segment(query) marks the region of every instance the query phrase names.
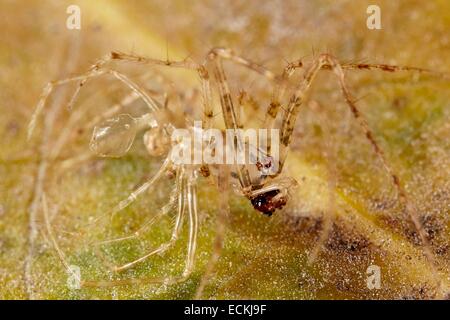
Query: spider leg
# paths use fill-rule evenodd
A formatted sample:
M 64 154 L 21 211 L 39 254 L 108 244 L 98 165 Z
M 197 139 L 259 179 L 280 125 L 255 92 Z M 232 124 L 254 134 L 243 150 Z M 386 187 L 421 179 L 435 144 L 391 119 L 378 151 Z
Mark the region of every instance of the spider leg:
M 367 122 L 355 104 L 355 100 L 352 96 L 346 85 L 344 72 L 340 64 L 335 58 L 328 54 L 323 54 L 319 56 L 306 73 L 302 82 L 290 99 L 288 109 L 284 116 L 281 132 L 282 153 L 280 158 L 281 160 L 279 168 L 281 169 L 287 154 L 287 149 L 292 138 L 295 121 L 306 94 L 318 72 L 325 67 L 325 69 L 331 69 L 337 77 L 342 91 L 343 96 L 353 116 L 358 122 L 366 137 L 372 146 L 375 153 L 382 163 L 384 169 L 390 176 L 396 189 L 399 199 L 405 207 L 409 217 L 418 233 L 422 243 L 424 252 L 428 260 L 431 264 L 434 270 L 433 274 L 437 275 L 435 259 L 431 251 L 429 242 L 424 228 L 420 221 L 416 208 L 410 200 L 400 181 L 399 177 L 393 170 L 386 159 L 383 151 L 377 143 Z M 442 283 L 436 275 L 436 282 L 441 289 Z
M 394 171 L 386 159 L 383 151 L 379 146 L 374 137 L 369 127 L 367 122 L 356 107 L 355 101 L 348 89 L 346 85 L 344 72 L 338 61 L 332 57 L 328 57 L 331 66 L 339 81 L 343 95 L 355 119 L 359 121 L 361 127 L 372 146 L 375 152 L 382 163 L 386 171 L 391 177 L 401 203 L 405 206 L 407 213 L 417 232 L 421 241 L 424 253 L 428 261 L 430 262 L 433 274 L 436 278 L 436 283 L 438 288 L 438 292 L 442 292 L 443 288 L 443 284 L 438 275 L 435 258 L 432 252 L 430 243 L 427 237 L 427 233 L 423 225 L 420 220 L 419 214 L 416 207 L 409 197 L 400 180 L 399 176 Z M 400 70 L 429 72 L 426 70 L 407 67 L 396 67 Z
M 286 66 L 281 77 L 277 77 L 274 73 L 260 65 L 237 55 L 231 50 L 227 48 L 222 48 L 218 47 L 211 50 L 208 55 L 209 60 L 214 62 L 214 71 L 218 84 L 222 109 L 226 127 L 237 130 L 237 129 L 243 127 L 235 110 L 232 99 L 222 64 L 223 59 L 230 61 L 243 66 L 265 77 L 270 81 L 275 81 L 275 89 L 273 94 L 271 103 L 267 111 L 264 128 L 272 128 L 275 119 L 281 106 L 280 101 L 288 84 L 288 80 L 295 70 L 303 66 L 301 60 L 290 63 Z M 237 168 L 240 182 L 243 189 L 251 185 L 249 174 L 244 165 Z M 271 150 L 271 145 L 269 141 L 266 146 L 269 154 Z M 242 142 L 238 140 L 238 148 L 242 148 Z
M 40 115 L 43 110 L 50 95 L 53 92 L 54 88 L 68 83 L 78 81 L 82 81 L 86 79 L 101 75 L 103 73 L 92 73 L 91 72 L 78 76 L 61 80 L 49 82 L 44 88 L 42 92 L 39 100 L 28 126 L 27 138 L 30 140 L 36 125 L 38 116 Z
M 239 120 L 240 123 L 246 122 L 248 118 L 255 119 L 262 125 L 262 128 L 266 128 L 264 124 L 264 119 L 256 116 L 257 112 L 258 112 L 262 109 L 260 105 L 256 99 L 248 92 L 244 90 L 240 90 L 237 98 L 238 104 L 238 113 L 239 117 L 244 120 Z
M 327 181 L 328 195 L 328 211 L 323 213 L 323 222 L 319 237 L 310 254 L 309 254 L 307 263 L 310 265 L 315 262 L 325 244 L 328 239 L 333 227 L 333 223 L 336 217 L 336 198 L 335 200 L 336 192 L 337 176 L 335 162 L 335 156 L 332 145 L 332 136 L 324 118 L 322 107 L 317 101 L 313 100 L 311 102 L 311 107 L 318 113 L 322 129 L 324 130 L 325 142 L 325 156 L 327 165 L 328 177 Z
M 64 253 L 59 246 L 59 245 L 54 235 L 53 229 L 50 222 L 49 215 L 49 211 L 47 199 L 45 193 L 43 193 L 42 196 L 42 202 L 43 214 L 47 233 L 51 242 L 55 249 L 60 260 L 67 271 L 78 278 L 73 272 L 70 268 L 66 257 Z
M 288 77 L 288 75 L 298 66 L 294 63 L 287 66 L 281 78 L 277 77 L 274 73 L 262 66 L 256 63 L 237 55 L 230 49 L 217 47 L 210 50 L 208 54 L 208 59 L 213 62 L 215 67 L 214 70 L 219 87 L 221 99 L 225 107 L 224 114 L 225 118 L 225 122 L 228 128 L 239 128 L 243 126 L 239 121 L 235 111 L 223 68 L 222 64 L 222 60 L 227 60 L 247 68 L 265 77 L 270 81 L 275 81 L 283 84 Z M 297 63 L 301 67 L 301 62 Z
M 231 50 L 216 48 L 209 53 L 208 57 L 213 63 L 213 69 L 218 86 L 221 106 L 226 128 L 235 130 L 236 136 L 236 146 L 239 152 L 243 152 L 244 148 L 244 144 L 238 132 L 242 125 L 239 121 L 226 77 L 222 62 L 222 58 L 233 60 L 234 55 L 231 54 Z M 236 164 L 237 168 L 238 176 L 241 187 L 248 188 L 251 184 L 250 175 L 244 164 Z
M 400 200 L 406 207 L 407 212 L 417 231 L 424 247 L 425 253 L 430 262 L 434 262 L 434 257 L 430 249 L 430 247 L 425 230 L 419 219 L 418 213 L 416 208 L 412 203 L 402 185 L 398 176 L 390 166 L 385 156 L 383 151 L 376 141 L 372 132 L 366 120 L 362 115 L 356 106 L 355 101 L 348 89 L 345 80 L 345 74 L 339 63 L 332 57 L 328 56 L 330 64 L 339 81 L 345 101 L 346 101 L 354 117 L 359 123 L 367 138 L 382 163 L 385 170 L 391 177 L 398 194 Z
M 282 108 L 281 103 L 287 87 L 289 78 L 291 77 L 296 69 L 303 67 L 303 64 L 301 60 L 296 60 L 298 61 L 291 62 L 286 65 L 281 76 L 281 81 L 275 83 L 275 87 L 271 97 L 271 101 L 267 109 L 264 121 L 264 128 L 270 129 L 274 128 L 276 118 L 280 109 Z M 271 139 L 269 139 L 267 143 L 267 150 L 270 155 L 271 152 Z
M 214 62 L 214 73 L 218 84 L 220 96 L 220 100 L 224 117 L 225 124 L 227 128 L 237 130 L 242 126 L 238 121 L 238 119 L 231 95 L 222 62 L 218 55 L 210 55 L 210 59 Z
M 220 257 L 223 248 L 225 235 L 226 230 L 227 220 L 230 210 L 228 201 L 229 189 L 229 171 L 226 166 L 222 166 L 217 181 L 220 194 L 219 210 L 218 212 L 216 224 L 216 233 L 215 238 L 213 244 L 213 251 L 211 256 L 206 267 L 206 269 L 201 279 L 195 295 L 195 299 L 201 299 L 204 289 L 208 282 Z
M 106 74 L 110 74 L 112 75 L 127 86 L 140 97 L 141 97 L 151 111 L 156 111 L 160 109 L 158 102 L 152 98 L 139 86 L 125 75 L 113 69 L 96 70 L 96 69 L 83 75 L 53 82 L 49 82 L 42 92 L 41 97 L 29 123 L 28 130 L 28 139 L 30 139 L 35 128 L 38 117 L 43 110 L 47 100 L 55 87 L 72 82 L 79 81 L 79 84 L 76 91 L 77 95 L 82 86 L 85 84 L 88 79 Z
M 235 108 L 221 60 L 228 60 L 251 70 L 263 76 L 269 80 L 280 84 L 280 88 L 284 88 L 286 85 L 287 79 L 294 69 L 301 66 L 301 61 L 288 66 L 285 70 L 285 72 L 281 77 L 277 77 L 274 73 L 260 65 L 237 55 L 231 50 L 227 48 L 214 48 L 208 53 L 208 58 L 213 64 L 215 77 L 218 84 L 218 87 L 225 124 L 227 128 L 237 130 L 242 127 L 242 123 L 241 123 Z M 240 183 L 242 188 L 247 189 L 251 186 L 251 182 L 250 175 L 246 167 L 242 165 L 237 165 L 237 170 Z M 237 148 L 241 151 L 244 147 L 241 137 L 237 133 Z M 267 150 L 270 151 L 270 143 L 268 143 Z M 274 95 L 274 101 L 276 100 L 277 94 Z M 275 109 L 270 112 L 275 113 Z
M 193 175 L 187 183 L 183 172 L 183 185 L 180 189 L 181 195 L 178 199 L 180 201 L 179 206 L 179 213 L 176 220 L 176 224 L 170 241 L 141 258 L 122 266 L 116 267 L 115 270 L 119 271 L 127 269 L 144 260 L 153 254 L 165 252 L 168 248 L 172 246 L 179 236 L 186 206 L 185 202 L 188 201 L 189 220 L 190 224 L 188 250 L 185 268 L 182 275 L 177 277 L 164 278 L 131 279 L 107 281 L 94 281 L 86 280 L 81 281 L 81 285 L 85 287 L 107 287 L 119 285 L 125 285 L 147 283 L 174 283 L 185 280 L 193 270 L 197 239 L 198 227 L 197 197 L 196 192 L 195 178 Z M 120 59 L 120 54 L 112 53 L 110 57 L 92 66 L 89 72 L 83 75 L 69 79 L 62 80 L 56 84 L 61 85 L 71 81 L 80 81 L 71 101 L 72 105 L 80 89 L 90 78 L 104 74 L 110 74 L 128 86 L 133 91 L 134 95 L 141 97 L 151 109 L 154 108 L 155 103 L 142 89 L 123 74 L 113 69 L 105 67 L 107 60 Z M 204 111 L 204 126 L 209 127 L 213 117 L 209 76 L 206 70 L 203 66 L 194 65 L 188 65 L 183 62 L 164 62 L 157 60 L 147 59 L 148 62 L 155 62 L 160 65 L 179 67 L 185 67 L 189 69 L 196 69 L 200 76 L 202 83 L 202 87 Z M 125 200 L 120 203 L 115 211 L 121 210 L 135 200 L 137 196 L 155 182 L 164 170 L 161 168 L 152 180 L 146 183 L 136 190 Z M 30 125 L 29 136 L 31 136 L 33 130 L 38 116 L 44 107 L 51 90 L 45 90 L 43 95 L 33 116 L 34 119 Z M 146 58 L 136 58 L 143 63 Z M 86 155 L 83 158 L 90 156 Z
M 281 172 L 284 161 L 287 154 L 286 148 L 290 143 L 293 130 L 298 113 L 311 84 L 317 74 L 321 69 L 328 70 L 336 70 L 335 65 L 334 58 L 327 54 L 322 54 L 317 58 L 305 73 L 304 78 L 292 96 L 288 104 L 287 110 L 284 116 L 281 131 L 281 139 L 280 139 L 283 150 L 280 159 L 279 173 Z M 448 73 L 436 72 L 431 70 L 415 67 L 401 66 L 382 64 L 352 63 L 340 65 L 341 70 L 346 69 L 371 70 L 376 69 L 388 72 L 407 71 L 433 75 L 448 79 L 449 77 Z M 358 109 L 354 112 L 352 107 L 352 115 L 359 114 Z
M 130 262 L 123 265 L 114 267 L 113 271 L 119 272 L 130 268 L 156 254 L 162 254 L 174 245 L 178 238 L 180 233 L 183 222 L 186 206 L 186 201 L 188 201 L 188 207 L 192 206 L 190 203 L 191 199 L 189 197 L 189 182 L 186 188 L 186 180 L 184 170 L 183 168 L 180 173 L 180 176 L 177 180 L 177 188 L 179 193 L 178 200 L 178 212 L 174 228 L 171 237 L 169 241 L 161 245 L 145 255 L 135 260 Z M 191 210 L 189 208 L 189 213 Z
M 398 72 L 400 71 L 415 72 L 423 74 L 427 74 L 445 79 L 450 79 L 450 74 L 443 72 L 439 72 L 428 69 L 408 66 L 401 66 L 385 64 L 379 64 L 357 63 L 341 63 L 341 68 L 345 70 L 347 69 L 352 70 L 379 70 L 387 72 Z M 332 69 L 331 65 L 326 65 L 324 68 Z
M 79 82 L 68 104 L 69 110 L 73 106 L 78 96 L 81 89 L 90 79 L 106 73 L 110 73 L 129 86 L 132 90 L 140 95 L 151 109 L 155 109 L 155 102 L 144 94 L 143 90 L 123 74 L 105 66 L 115 60 L 121 61 L 134 62 L 183 68 L 193 70 L 197 70 L 204 84 L 205 89 L 209 87 L 209 78 L 207 74 L 206 69 L 193 63 L 189 63 L 185 61 L 173 62 L 147 58 L 115 52 L 113 52 L 100 59 L 88 69 L 90 70 L 81 75 L 61 80 L 49 82 L 44 88 L 37 106 L 29 124 L 28 131 L 28 139 L 30 139 L 36 125 L 37 119 L 44 107 L 49 96 L 55 87 L 72 82 Z M 210 114 L 212 120 L 212 112 L 209 110 L 212 106 L 210 99 L 211 93 L 207 97 L 205 93 L 204 105 L 205 103 L 205 113 Z
M 191 176 L 186 178 L 183 167 L 182 171 L 184 184 L 182 188 L 183 190 L 183 195 L 179 197 L 179 212 L 173 234 L 170 242 L 151 252 L 160 253 L 162 253 L 168 249 L 171 245 L 178 237 L 186 207 L 185 201 L 188 200 L 189 224 L 189 235 L 188 252 L 184 272 L 179 276 L 175 276 L 167 278 L 160 277 L 152 278 L 131 279 L 104 281 L 88 281 L 81 280 L 81 287 L 109 287 L 123 285 L 163 283 L 168 285 L 178 283 L 185 280 L 190 274 L 193 268 L 196 246 L 198 227 L 198 218 L 196 194 L 195 177 L 193 172 Z M 142 261 L 140 258 L 135 263 Z M 142 259 L 148 258 L 148 255 Z
M 164 173 L 168 168 L 171 163 L 170 158 L 171 157 L 167 157 L 164 161 L 162 165 L 153 177 L 151 178 L 136 189 L 125 199 L 120 202 L 119 203 L 114 209 L 112 214 L 112 218 L 113 218 L 115 214 L 119 212 L 128 206 L 137 199 L 137 197 L 148 189 L 161 178 Z
M 85 113 L 85 110 L 80 109 L 75 112 L 71 115 L 70 119 L 59 136 L 52 149 L 50 156 L 51 159 L 56 159 L 60 153 L 62 149 L 66 144 L 76 124 L 80 121 L 82 117 Z M 136 101 L 140 96 L 133 92 L 125 96 L 120 102 L 115 104 L 108 108 L 105 112 L 98 116 L 94 117 L 89 123 L 86 127 L 88 128 L 102 119 L 112 116 L 124 107 L 131 104 Z
M 317 59 L 316 59 L 306 72 L 301 82 L 290 99 L 288 103 L 287 109 L 283 116 L 280 133 L 280 140 L 281 144 L 280 153 L 280 163 L 278 167 L 278 173 L 281 173 L 285 160 L 287 156 L 288 148 L 291 142 L 297 116 L 303 103 L 304 103 L 305 97 L 314 79 L 319 71 L 327 62 L 326 55 L 322 55 Z
M 171 163 L 170 158 L 166 158 L 161 166 L 155 174 L 149 179 L 137 188 L 131 192 L 131 194 L 125 199 L 119 202 L 119 204 L 110 212 L 103 214 L 87 224 L 86 223 L 86 227 L 90 227 L 90 226 L 98 224 L 104 218 L 109 216 L 108 223 L 112 220 L 116 214 L 128 206 L 137 199 L 137 197 L 147 190 L 159 180 L 167 170 Z
M 161 254 L 171 247 L 178 238 L 181 230 L 186 209 L 186 200 L 189 200 L 189 192 L 183 167 L 178 172 L 177 183 L 176 188 L 178 196 L 176 198 L 178 201 L 178 212 L 174 228 L 169 243 L 164 244 L 150 253 L 143 257 L 120 267 L 115 268 L 116 271 L 121 271 L 129 268 L 155 254 Z M 105 281 L 89 280 L 79 279 L 81 287 L 111 287 L 125 285 L 160 283 L 173 284 L 185 280 L 188 274 L 185 272 L 182 276 L 167 278 L 157 278 L 129 279 Z M 68 272 L 79 278 L 69 267 L 65 255 L 56 241 L 48 217 L 48 207 L 46 203 L 45 194 L 43 198 L 44 208 L 44 216 L 48 232 L 50 239 L 56 250 L 60 259 Z M 195 196 L 191 196 L 192 203 L 190 212 L 197 214 Z M 190 253 L 195 252 L 195 242 L 190 242 Z M 195 229 L 197 220 L 196 215 L 192 217 L 195 223 Z M 192 263 L 187 263 L 187 266 L 192 266 Z M 191 249 L 194 245 L 194 250 Z M 194 234 L 196 237 L 196 232 Z
M 50 156 L 51 159 L 56 159 L 60 153 L 62 148 L 66 145 L 68 139 L 74 128 L 77 123 L 79 123 L 86 111 L 82 109 L 72 113 L 68 122 L 64 129 L 59 136 L 52 149 Z M 101 120 L 111 117 L 123 108 L 134 103 L 140 96 L 134 91 L 124 97 L 120 102 L 108 107 L 103 113 L 99 115 L 94 117 L 85 125 L 79 129 L 82 131 L 93 126 Z M 143 81 L 149 78 L 147 74 L 142 77 Z
M 167 158 L 157 172 L 143 184 L 133 191 L 126 199 L 121 201 L 113 210 L 112 212 L 105 213 L 94 219 L 85 225 L 85 231 L 78 233 L 76 238 L 77 240 L 83 236 L 85 236 L 91 226 L 98 226 L 99 222 L 109 223 L 118 212 L 122 210 L 138 198 L 138 196 L 144 192 L 160 179 L 167 169 L 170 164 L 169 158 Z M 124 237 L 102 241 L 93 244 L 94 246 L 121 241 L 138 237 L 147 229 L 152 225 L 160 218 L 168 213 L 173 206 L 173 203 L 176 198 L 172 193 L 168 204 L 162 208 L 160 212 L 145 222 L 141 228 L 132 234 Z M 102 258 L 103 261 L 107 262 L 104 254 L 95 247 L 95 253 Z M 177 179 L 176 190 L 177 192 L 176 197 L 180 191 L 177 186 L 181 185 Z M 103 219 L 109 216 L 106 222 Z M 66 161 L 72 160 L 70 159 Z
M 215 61 L 215 70 L 216 78 L 219 84 L 219 88 L 222 106 L 226 106 L 223 110 L 225 121 L 227 128 L 238 128 L 242 127 L 239 118 L 234 109 L 232 100 L 221 63 L 222 59 L 228 60 L 235 63 L 243 66 L 265 77 L 270 81 L 275 81 L 275 87 L 269 107 L 266 114 L 266 118 L 264 122 L 264 128 L 272 128 L 276 117 L 281 106 L 280 101 L 288 84 L 288 80 L 295 70 L 303 66 L 301 60 L 294 61 L 293 63 L 288 63 L 283 72 L 281 77 L 277 77 L 274 73 L 260 65 L 235 54 L 230 48 L 214 48 L 209 52 L 208 57 L 211 61 Z M 241 184 L 246 187 L 245 175 L 241 180 Z M 271 147 L 269 142 L 267 148 L 270 154 Z M 242 176 L 246 173 L 242 172 Z M 244 169 L 239 170 L 244 171 Z
M 186 264 L 182 276 L 183 279 L 186 279 L 191 273 L 193 269 L 195 258 L 195 254 L 197 246 L 198 224 L 197 196 L 196 178 L 194 170 L 188 179 L 187 186 L 187 198 L 188 202 L 189 222 L 189 235 L 187 257 Z
M 266 113 L 264 124 L 264 128 L 273 128 L 275 120 L 281 107 L 281 102 L 283 97 L 285 93 L 289 78 L 291 77 L 296 69 L 303 67 L 303 64 L 301 60 L 296 60 L 298 61 L 291 62 L 286 65 L 281 76 L 281 81 L 275 83 L 275 87 L 271 97 L 271 101 Z
M 210 83 L 210 78 L 206 68 L 203 66 L 198 67 L 198 72 L 202 87 L 201 93 L 202 92 L 203 116 L 203 125 L 206 129 L 211 128 L 213 123 L 214 113 L 212 99 L 212 91 Z
M 219 58 L 227 60 L 243 66 L 265 77 L 269 80 L 276 80 L 276 75 L 272 72 L 264 67 L 254 62 L 237 55 L 230 49 L 221 47 L 217 47 L 210 50 L 208 54 L 208 59 L 213 60 Z
M 207 69 L 202 65 L 200 65 L 192 61 L 176 61 L 162 60 L 150 58 L 117 52 L 111 52 L 106 61 L 118 61 L 139 63 L 162 66 L 179 68 L 196 71 L 200 78 L 202 89 L 202 98 L 204 121 L 205 128 L 209 128 L 212 126 L 213 116 L 212 93 L 210 85 L 210 78 Z
M 157 111 L 162 108 L 161 107 L 157 101 L 152 98 L 138 85 L 125 75 L 113 69 L 107 69 L 106 73 L 107 72 L 111 74 L 126 85 L 134 92 L 142 98 L 151 111 Z
M 176 206 L 176 202 L 178 198 L 179 189 L 178 186 L 181 181 L 177 181 L 177 182 L 171 193 L 169 201 L 158 213 L 149 219 L 146 220 L 140 228 L 131 234 L 125 236 L 107 240 L 101 241 L 96 243 L 96 245 L 101 245 L 119 242 L 127 240 L 134 239 L 138 238 L 143 235 L 144 231 L 148 230 L 156 222 L 161 218 L 166 215 Z
M 62 170 L 66 170 L 74 167 L 80 164 L 90 160 L 94 158 L 95 155 L 90 151 L 86 152 L 84 152 L 74 157 L 67 158 L 61 161 L 60 166 Z

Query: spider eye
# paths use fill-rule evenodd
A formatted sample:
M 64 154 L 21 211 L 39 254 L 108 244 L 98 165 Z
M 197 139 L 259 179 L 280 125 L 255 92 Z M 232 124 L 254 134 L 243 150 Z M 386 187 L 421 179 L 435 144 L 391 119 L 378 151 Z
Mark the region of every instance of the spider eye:
M 98 155 L 104 157 L 121 157 L 129 150 L 135 138 L 138 128 L 137 122 L 134 118 L 127 114 L 123 114 L 107 120 L 94 128 L 93 134 L 90 143 L 90 149 Z

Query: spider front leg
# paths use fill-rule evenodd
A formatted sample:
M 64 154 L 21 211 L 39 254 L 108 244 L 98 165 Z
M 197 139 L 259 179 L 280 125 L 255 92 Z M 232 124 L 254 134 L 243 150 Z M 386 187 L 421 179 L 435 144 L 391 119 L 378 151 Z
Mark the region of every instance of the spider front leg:
M 177 68 L 195 71 L 198 75 L 200 79 L 202 90 L 202 98 L 204 122 L 205 128 L 210 128 L 212 125 L 213 116 L 212 93 L 209 74 L 205 66 L 194 62 L 185 60 L 181 61 L 176 61 L 162 60 L 150 58 L 117 52 L 112 52 L 101 64 L 103 65 L 112 61 L 125 62 L 129 62 L 141 64 L 145 64 L 151 66 L 160 66 Z
M 214 68 L 214 72 L 218 86 L 220 95 L 220 99 L 225 122 L 227 128 L 236 130 L 242 127 L 239 117 L 234 106 L 224 69 L 222 64 L 222 60 L 227 60 L 251 70 L 265 77 L 270 81 L 276 80 L 277 78 L 273 72 L 256 63 L 235 54 L 231 49 L 218 47 L 219 48 L 212 48 L 208 54 L 208 58 L 212 63 Z
M 90 72 L 79 76 L 74 77 L 56 81 L 49 82 L 44 88 L 39 99 L 38 103 L 32 116 L 28 126 L 27 139 L 30 140 L 36 126 L 38 117 L 42 112 L 45 106 L 49 96 L 50 96 L 54 89 L 56 87 L 67 84 L 73 82 L 79 81 L 83 81 L 88 78 L 95 77 L 101 75 L 101 73 L 94 73 Z
M 82 121 L 82 117 L 86 114 L 86 109 L 81 108 L 75 112 L 71 113 L 70 117 L 67 124 L 59 135 L 49 155 L 50 159 L 56 159 L 64 148 L 73 132 L 83 132 L 98 124 L 102 120 L 112 117 L 121 110 L 138 100 L 140 97 L 135 91 L 129 93 L 122 98 L 120 102 L 114 104 L 107 107 L 105 111 L 89 120 L 88 123 L 83 125 L 76 130 L 76 126 Z M 64 164 L 68 160 L 67 163 L 74 164 L 81 162 L 76 159 L 65 159 Z M 148 80 L 151 75 L 147 73 L 141 77 L 140 80 Z M 159 93 L 151 92 L 152 96 Z M 89 157 L 86 154 L 87 160 L 95 155 Z M 80 158 L 84 160 L 84 157 Z
M 150 65 L 157 65 L 187 69 L 197 71 L 200 76 L 204 90 L 204 97 L 203 97 L 205 112 L 212 121 L 212 105 L 209 81 L 209 77 L 205 68 L 194 63 L 189 63 L 185 61 L 165 61 L 147 58 L 134 55 L 113 52 L 100 59 L 90 67 L 88 71 L 78 76 L 56 81 L 49 82 L 44 88 L 34 113 L 28 127 L 28 139 L 30 139 L 36 126 L 37 120 L 44 108 L 47 100 L 54 88 L 72 82 L 79 82 L 68 104 L 69 110 L 74 105 L 82 87 L 91 79 L 106 74 L 111 74 L 126 85 L 133 91 L 140 96 L 151 110 L 156 111 L 159 107 L 157 102 L 146 94 L 144 90 L 130 79 L 121 73 L 107 66 L 114 61 L 125 62 L 142 63 Z
M 222 60 L 229 60 L 250 69 L 271 79 L 276 78 L 273 73 L 261 66 L 248 60 L 234 54 L 232 50 L 224 48 L 214 48 L 209 52 L 208 57 L 209 60 L 212 64 L 219 92 L 222 111 L 226 128 L 235 130 L 236 134 L 241 127 L 242 129 L 242 125 L 233 101 L 223 66 Z M 244 165 L 237 165 L 237 171 L 240 184 L 242 188 L 249 188 L 251 185 L 251 180 L 249 172 Z M 245 147 L 241 137 L 237 133 L 236 146 L 239 152 L 243 151 Z
M 72 82 L 80 81 L 74 95 L 78 96 L 79 91 L 88 79 L 101 76 L 105 74 L 110 74 L 123 83 L 140 97 L 141 97 L 151 111 L 158 111 L 160 108 L 159 103 L 148 95 L 142 88 L 122 73 L 110 68 L 109 69 L 103 68 L 105 69 L 94 69 L 82 75 L 75 77 L 48 83 L 46 87 L 44 88 L 37 106 L 33 114 L 28 127 L 28 140 L 30 140 L 35 128 L 39 116 L 42 112 L 50 95 L 55 87 L 63 85 Z M 72 103 L 74 103 L 75 99 Z

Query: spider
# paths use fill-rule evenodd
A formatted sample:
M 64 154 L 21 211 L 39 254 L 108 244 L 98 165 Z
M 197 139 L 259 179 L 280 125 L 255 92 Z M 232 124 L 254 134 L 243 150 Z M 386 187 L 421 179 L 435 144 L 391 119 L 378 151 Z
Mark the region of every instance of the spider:
M 201 64 L 190 60 L 166 61 L 117 52 L 113 52 L 100 59 L 84 74 L 70 78 L 49 83 L 44 89 L 29 125 L 28 136 L 32 135 L 38 118 L 54 88 L 72 82 L 78 83 L 68 107 L 73 106 L 82 87 L 90 80 L 109 73 L 132 91 L 133 100 L 141 97 L 149 111 L 137 118 L 124 114 L 114 117 L 95 127 L 90 143 L 91 150 L 99 156 L 121 157 L 129 150 L 138 131 L 145 131 L 144 143 L 150 156 L 167 155 L 157 172 L 135 190 L 115 208 L 113 215 L 128 206 L 166 174 L 170 173 L 175 181 L 168 204 L 136 232 L 128 236 L 104 241 L 108 243 L 138 237 L 158 219 L 172 211 L 176 211 L 176 219 L 170 240 L 137 259 L 122 265 L 111 267 L 116 273 L 131 268 L 154 255 L 163 253 L 173 246 L 179 237 L 184 221 L 187 220 L 189 232 L 185 265 L 183 273 L 176 277 L 103 281 L 81 280 L 81 286 L 104 287 L 137 283 L 176 283 L 188 279 L 194 268 L 198 233 L 197 182 L 200 176 L 210 178 L 212 174 L 222 194 L 218 218 L 223 220 L 229 210 L 226 193 L 230 178 L 235 178 L 238 191 L 249 200 L 255 209 L 268 216 L 286 206 L 291 191 L 298 184 L 293 178 L 282 175 L 298 114 L 305 102 L 307 94 L 318 73 L 323 70 L 331 71 L 336 77 L 341 89 L 343 97 L 354 118 L 359 124 L 372 148 L 391 178 L 399 199 L 403 203 L 421 239 L 428 259 L 433 260 L 424 229 L 420 222 L 415 207 L 411 204 L 399 178 L 388 163 L 367 122 L 359 110 L 345 80 L 345 70 L 380 70 L 386 72 L 407 71 L 434 74 L 429 70 L 419 68 L 382 64 L 350 63 L 343 64 L 330 54 L 320 54 L 306 67 L 301 60 L 287 64 L 283 71 L 278 75 L 260 65 L 238 55 L 228 48 L 212 48 Z M 204 163 L 185 165 L 175 164 L 168 155 L 173 145 L 169 135 L 176 129 L 176 116 L 164 116 L 167 109 L 127 76 L 111 66 L 112 62 L 124 62 L 155 66 L 186 69 L 197 73 L 201 82 L 202 128 L 211 128 L 213 124 L 213 88 L 210 73 L 214 77 L 225 129 L 236 131 L 243 127 L 235 101 L 232 97 L 223 64 L 224 60 L 245 68 L 269 80 L 274 87 L 262 127 L 269 129 L 279 129 L 279 160 L 275 164 L 271 156 L 275 148 L 269 142 L 264 161 L 253 164 L 220 165 L 212 166 Z M 215 249 L 203 279 L 207 279 L 207 275 L 218 257 L 223 240 L 223 224 L 219 223 L 215 245 Z M 48 231 L 63 263 L 67 268 L 67 262 L 55 239 L 50 224 L 46 219 Z M 291 76 L 298 69 L 304 70 L 300 83 L 292 84 Z M 193 131 L 192 122 L 184 121 L 180 124 Z M 244 142 L 237 138 L 236 145 L 243 148 Z M 293 87 L 289 99 L 285 100 L 286 92 Z M 320 239 L 316 247 L 320 248 L 326 236 Z M 278 118 L 281 118 L 281 128 L 276 128 Z M 48 208 L 44 200 L 44 214 Z M 267 170 L 273 170 L 272 174 L 267 174 Z M 205 286 L 202 279 L 200 287 Z

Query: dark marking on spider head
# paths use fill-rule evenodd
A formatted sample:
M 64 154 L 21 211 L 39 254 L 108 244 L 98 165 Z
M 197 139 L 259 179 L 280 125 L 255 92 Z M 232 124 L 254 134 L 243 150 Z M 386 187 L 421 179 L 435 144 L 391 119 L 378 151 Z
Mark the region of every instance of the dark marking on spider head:
M 272 190 L 256 196 L 250 200 L 254 208 L 259 211 L 266 215 L 271 216 L 276 209 L 281 209 L 287 202 L 287 198 L 283 196 L 281 197 L 277 197 L 280 191 L 278 190 Z

